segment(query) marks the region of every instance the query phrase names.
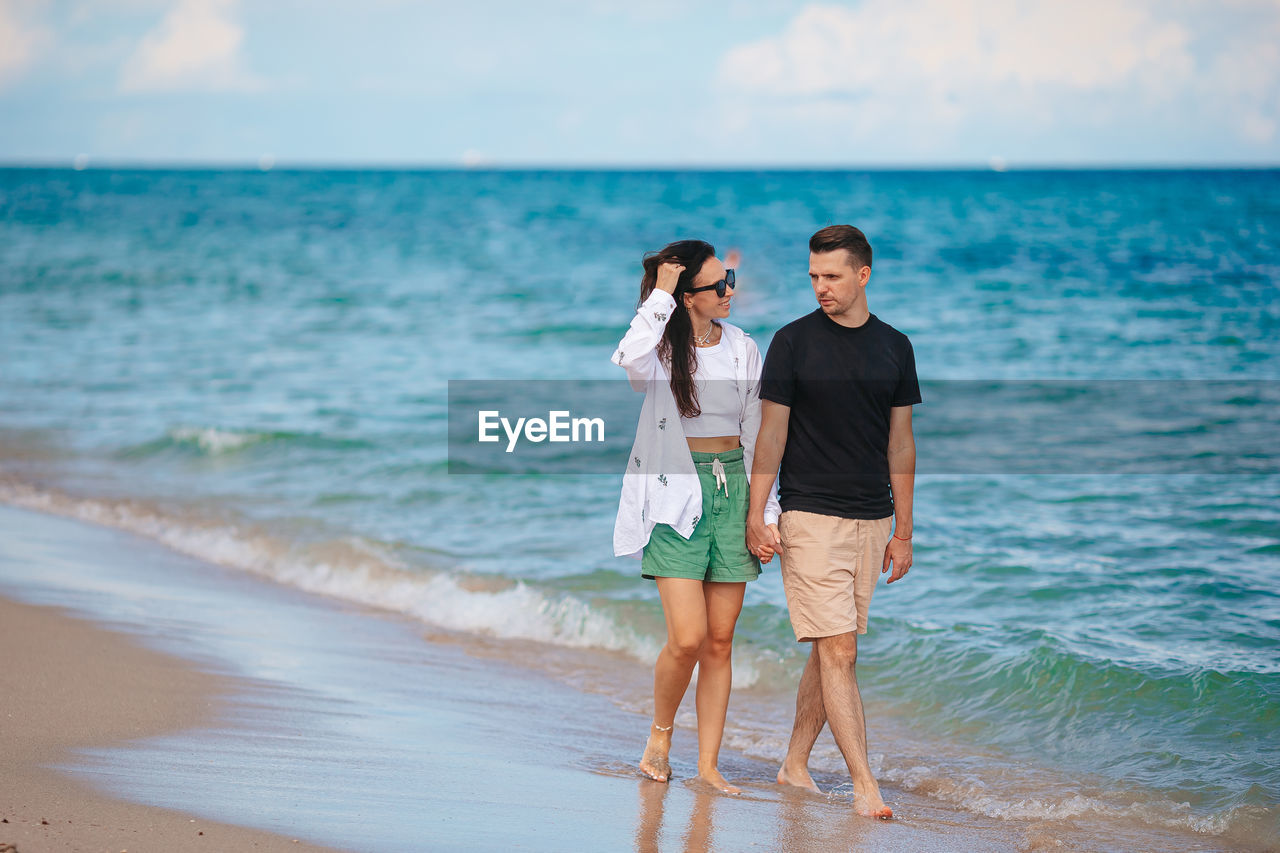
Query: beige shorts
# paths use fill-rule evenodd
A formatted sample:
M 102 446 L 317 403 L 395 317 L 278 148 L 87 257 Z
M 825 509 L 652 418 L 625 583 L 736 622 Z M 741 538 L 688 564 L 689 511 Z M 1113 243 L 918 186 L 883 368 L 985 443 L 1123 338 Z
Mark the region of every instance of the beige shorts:
M 783 548 L 781 573 L 792 625 L 797 639 L 802 642 L 852 632 L 866 634 L 868 608 L 882 567 L 885 550 L 892 531 L 892 516 L 875 520 L 850 519 L 802 511 L 787 511 L 782 514 L 779 525 Z

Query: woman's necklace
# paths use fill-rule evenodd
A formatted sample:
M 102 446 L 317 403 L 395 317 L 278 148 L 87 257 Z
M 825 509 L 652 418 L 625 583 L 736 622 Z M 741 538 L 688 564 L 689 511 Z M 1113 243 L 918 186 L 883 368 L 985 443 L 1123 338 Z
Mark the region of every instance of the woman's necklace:
M 711 323 L 706 333 L 700 336 L 694 335 L 695 345 L 700 346 L 706 346 L 710 339 L 716 328 L 716 323 Z

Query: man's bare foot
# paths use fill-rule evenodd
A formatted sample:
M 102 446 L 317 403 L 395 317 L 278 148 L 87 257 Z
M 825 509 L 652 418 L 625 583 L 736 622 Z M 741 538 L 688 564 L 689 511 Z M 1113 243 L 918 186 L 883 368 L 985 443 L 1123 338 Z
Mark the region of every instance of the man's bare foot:
M 741 789 L 727 782 L 717 768 L 704 769 L 700 768 L 699 773 L 699 779 L 714 787 L 723 793 L 737 795 L 742 793 Z
M 873 782 L 869 790 L 859 791 L 855 785 L 854 803 L 857 813 L 862 816 L 886 820 L 893 820 L 893 812 L 884 802 L 879 792 L 877 785 Z
M 789 785 L 809 790 L 815 793 L 821 793 L 806 767 L 792 768 L 784 763 L 777 776 L 777 783 L 781 785 Z
M 666 782 L 670 780 L 671 772 L 669 761 L 669 754 L 671 743 L 671 731 L 664 732 L 651 729 L 639 767 L 641 773 L 651 779 L 661 782 Z

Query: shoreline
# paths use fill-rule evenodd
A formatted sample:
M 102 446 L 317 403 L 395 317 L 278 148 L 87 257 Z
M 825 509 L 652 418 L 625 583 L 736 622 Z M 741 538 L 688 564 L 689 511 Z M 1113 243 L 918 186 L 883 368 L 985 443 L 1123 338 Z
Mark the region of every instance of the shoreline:
M 680 838 L 709 850 L 740 849 L 767 839 L 791 851 L 819 851 L 854 842 L 885 850 L 1138 849 L 1162 836 L 1158 831 L 1104 841 L 1081 827 L 1041 820 L 1008 820 L 975 814 L 890 782 L 886 789 L 901 819 L 886 824 L 855 817 L 837 794 L 817 797 L 772 784 L 777 767 L 725 745 L 721 769 L 745 789 L 743 797 L 718 796 L 692 778 L 696 735 L 683 723 L 672 763 L 679 775 L 669 786 L 639 780 L 634 767 L 645 722 L 641 709 L 620 707 L 613 696 L 576 688 L 529 662 L 539 655 L 559 654 L 564 669 L 572 668 L 571 652 L 434 630 L 404 616 L 328 598 L 175 553 L 163 545 L 110 528 L 0 504 L 0 596 L 61 610 L 50 618 L 117 641 L 100 643 L 107 673 L 133 659 L 126 649 L 157 655 L 163 671 L 184 671 L 205 687 L 171 712 L 157 696 L 157 729 L 144 738 L 71 752 L 49 776 L 90 798 L 103 786 L 132 803 L 127 831 L 150 831 L 156 813 L 176 814 L 189 828 L 210 818 L 274 831 L 261 845 L 304 836 L 344 849 L 404 851 L 430 849 L 561 849 L 570 841 L 599 849 L 664 849 Z M 84 705 L 91 683 L 47 667 L 52 684 Z M 1207 838 L 1185 849 L 1222 849 L 1221 840 Z M 9 702 L 26 702 L 10 681 L 2 681 Z M 147 849 L 137 840 L 114 849 Z M 166 843 L 153 849 L 186 850 Z
M 193 732 L 217 715 L 224 697 L 233 687 L 224 677 L 201 672 L 185 661 L 143 647 L 129 637 L 69 616 L 54 607 L 28 605 L 0 596 L 0 646 L 6 650 L 6 665 L 0 668 L 0 715 L 5 725 L 5 772 L 0 774 L 0 843 L 14 843 L 19 850 L 95 850 L 170 851 L 207 850 L 320 851 L 329 849 L 290 837 L 196 817 L 187 813 L 113 797 L 56 768 L 74 762 L 78 749 L 128 746 L 129 742 L 166 733 Z

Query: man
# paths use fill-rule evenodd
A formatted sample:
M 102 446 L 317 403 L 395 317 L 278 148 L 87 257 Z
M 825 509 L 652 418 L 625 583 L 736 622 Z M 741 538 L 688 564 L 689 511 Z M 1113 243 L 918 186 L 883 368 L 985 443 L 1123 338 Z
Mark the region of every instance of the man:
M 810 752 L 824 724 L 829 724 L 853 781 L 856 810 L 869 817 L 892 818 L 868 764 L 864 715 L 856 678 L 857 635 L 865 633 L 868 606 L 879 574 L 893 570 L 888 582 L 900 580 L 910 569 L 915 448 L 911 425 L 911 406 L 921 402 L 912 348 L 908 338 L 869 312 L 865 291 L 871 274 L 872 250 L 862 232 L 850 225 L 824 227 L 811 237 L 809 275 L 820 309 L 783 327 L 775 336 L 766 356 L 761 383 L 762 415 L 752 472 L 747 534 L 749 548 L 763 559 L 778 551 L 790 617 L 798 641 L 813 643 L 798 689 L 795 720 L 788 751 L 776 781 L 818 791 L 807 767 Z M 763 512 L 779 464 L 782 515 L 778 527 L 765 527 Z

